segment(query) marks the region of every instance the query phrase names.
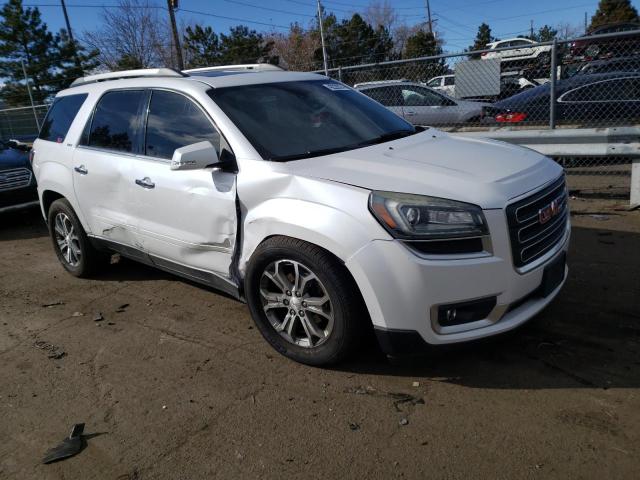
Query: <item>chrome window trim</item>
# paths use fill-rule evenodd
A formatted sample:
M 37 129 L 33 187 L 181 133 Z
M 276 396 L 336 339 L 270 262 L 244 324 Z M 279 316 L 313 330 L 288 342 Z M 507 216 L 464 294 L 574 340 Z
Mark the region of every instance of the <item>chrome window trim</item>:
M 640 83 L 640 76 L 627 76 L 614 78 L 603 80 L 599 80 L 594 82 L 579 86 L 565 92 L 557 99 L 557 103 L 574 104 L 604 103 L 619 102 L 636 102 L 640 101 L 640 99 L 635 99 L 627 100 L 623 99 L 605 100 L 565 100 L 564 98 L 569 94 L 577 91 L 597 84 L 616 81 L 632 79 L 637 79 Z

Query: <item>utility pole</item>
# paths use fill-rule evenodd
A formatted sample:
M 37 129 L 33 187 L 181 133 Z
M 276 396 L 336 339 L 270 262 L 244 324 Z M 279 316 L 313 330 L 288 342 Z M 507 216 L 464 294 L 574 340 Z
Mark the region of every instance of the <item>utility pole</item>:
M 176 50 L 176 57 L 179 70 L 184 70 L 184 65 L 182 53 L 176 24 L 175 15 L 175 11 L 178 7 L 178 0 L 167 0 L 168 7 L 174 43 Z
M 31 90 L 31 88 L 25 65 L 23 59 L 20 60 L 24 76 L 29 97 L 36 124 L 39 132 L 40 129 L 40 124 L 35 107 Z
M 61 5 L 62 7 L 65 20 L 68 34 L 71 41 L 71 42 L 75 42 L 74 41 L 73 35 L 66 7 L 65 2 L 64 0 L 61 0 Z
M 430 4 L 429 0 L 426 0 L 427 17 L 428 21 L 428 25 L 429 33 L 431 33 L 433 36 L 433 30 L 432 19 L 431 15 Z
M 534 23 L 533 19 L 531 20 L 530 21 L 530 39 L 534 40 Z
M 78 57 L 75 40 L 74 39 L 69 19 L 68 14 L 64 0 L 60 0 L 63 11 L 65 21 L 69 38 L 73 46 L 74 59 L 76 66 L 80 71 L 82 73 L 81 63 Z
M 588 27 L 588 22 L 587 18 L 588 16 L 586 10 L 584 13 L 584 33 L 586 36 Z
M 326 49 L 324 36 L 323 25 L 322 11 L 321 7 L 320 0 L 317 0 L 318 17 L 321 40 L 324 67 L 325 75 L 328 76 L 328 67 Z

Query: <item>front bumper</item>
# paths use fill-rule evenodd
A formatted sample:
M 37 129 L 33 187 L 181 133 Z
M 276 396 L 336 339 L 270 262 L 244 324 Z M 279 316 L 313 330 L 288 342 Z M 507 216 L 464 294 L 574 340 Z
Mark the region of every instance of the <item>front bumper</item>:
M 34 181 L 28 186 L 23 188 L 0 191 L 0 214 L 31 207 L 39 204 L 37 189 L 35 185 L 35 181 Z
M 416 254 L 403 243 L 396 240 L 376 240 L 361 249 L 346 262 L 361 291 L 382 347 L 389 354 L 411 353 L 423 344 L 442 345 L 463 342 L 491 336 L 516 328 L 540 312 L 559 292 L 566 278 L 567 268 L 559 286 L 545 296 L 536 295 L 542 283 L 544 268 L 568 250 L 570 227 L 568 220 L 562 240 L 543 257 L 519 272 L 514 268 L 504 210 L 486 210 L 485 214 L 491 234 L 491 252 L 457 259 L 440 259 Z M 486 317 L 469 323 L 447 326 L 439 325 L 437 315 L 438 305 L 459 303 L 493 296 L 497 299 L 495 306 Z

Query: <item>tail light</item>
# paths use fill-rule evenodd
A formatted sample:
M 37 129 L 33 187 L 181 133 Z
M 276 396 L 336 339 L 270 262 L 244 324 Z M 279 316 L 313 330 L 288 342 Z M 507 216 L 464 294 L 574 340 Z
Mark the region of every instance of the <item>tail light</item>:
M 481 55 L 481 57 L 485 57 L 489 52 L 483 52 Z
M 495 120 L 498 122 L 507 123 L 511 123 L 522 122 L 527 118 L 527 114 L 523 112 L 509 112 L 507 113 L 501 113 L 495 116 Z

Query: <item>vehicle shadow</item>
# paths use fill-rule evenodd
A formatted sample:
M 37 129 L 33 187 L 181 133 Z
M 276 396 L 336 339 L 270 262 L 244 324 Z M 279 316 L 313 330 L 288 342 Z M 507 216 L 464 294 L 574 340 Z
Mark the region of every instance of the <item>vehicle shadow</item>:
M 427 355 L 390 362 L 374 347 L 367 347 L 360 356 L 336 368 L 351 372 L 378 375 L 405 376 L 411 378 L 424 377 L 475 388 L 523 389 L 570 388 L 580 387 L 599 388 L 640 388 L 640 234 L 578 227 L 573 229 L 569 258 L 570 274 L 562 292 L 550 306 L 520 329 L 492 339 L 433 351 Z
M 4 213 L 0 213 L 0 242 L 4 241 L 37 238 L 43 237 L 48 235 L 48 230 L 38 206 L 34 206 L 22 210 Z

